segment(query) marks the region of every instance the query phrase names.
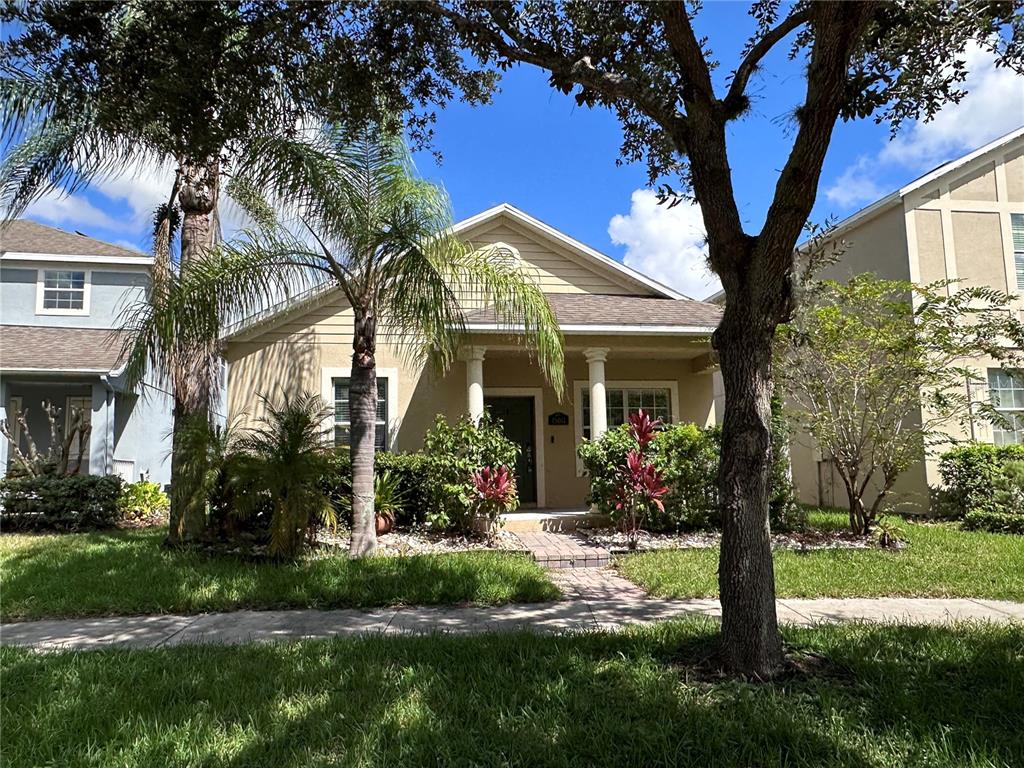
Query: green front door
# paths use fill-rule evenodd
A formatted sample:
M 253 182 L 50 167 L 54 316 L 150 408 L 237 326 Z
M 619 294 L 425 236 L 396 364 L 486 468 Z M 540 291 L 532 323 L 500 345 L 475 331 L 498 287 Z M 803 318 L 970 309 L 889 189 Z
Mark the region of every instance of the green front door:
M 525 504 L 536 503 L 535 428 L 534 397 L 499 396 L 485 398 L 485 405 L 491 416 L 501 422 L 503 431 L 507 438 L 518 445 L 520 450 L 515 469 L 520 503 Z

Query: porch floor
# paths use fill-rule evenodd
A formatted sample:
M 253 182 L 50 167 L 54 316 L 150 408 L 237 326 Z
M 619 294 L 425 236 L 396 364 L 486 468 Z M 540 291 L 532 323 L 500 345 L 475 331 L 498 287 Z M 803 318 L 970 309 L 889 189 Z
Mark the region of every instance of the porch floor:
M 592 512 L 588 506 L 575 508 L 555 509 L 535 509 L 521 508 L 515 512 L 505 514 L 501 516 L 504 530 L 517 534 L 524 533 L 559 532 L 568 533 L 582 527 L 591 527 L 609 524 L 606 515 Z

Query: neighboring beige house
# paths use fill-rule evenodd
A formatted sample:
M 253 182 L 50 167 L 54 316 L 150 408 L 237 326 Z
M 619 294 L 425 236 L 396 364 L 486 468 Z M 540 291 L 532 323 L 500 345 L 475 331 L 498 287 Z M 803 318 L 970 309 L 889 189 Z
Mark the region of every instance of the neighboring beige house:
M 716 423 L 709 337 L 721 316 L 719 306 L 689 299 L 577 241 L 505 203 L 459 223 L 455 231 L 473 245 L 503 244 L 546 292 L 565 336 L 566 393 L 560 400 L 526 352 L 483 310 L 468 310 L 469 336 L 460 362 L 441 378 L 428 369 L 410 366 L 388 342 L 386 329 L 381 330 L 377 356 L 380 397 L 378 448 L 407 452 L 421 447 L 424 434 L 439 413 L 452 420 L 466 413 L 478 416 L 486 407 L 503 420 L 506 433 L 523 448 L 517 472 L 522 505 L 542 509 L 583 509 L 589 485 L 575 456 L 581 438 L 596 436 L 641 408 L 664 420 L 708 425 Z M 231 417 L 251 418 L 259 412 L 259 392 L 276 397 L 282 390 L 319 392 L 334 409 L 335 442 L 343 443 L 347 434 L 347 387 L 352 349 L 352 313 L 341 293 L 333 291 L 276 312 L 227 336 L 229 410 Z
M 834 229 L 828 242 L 845 241 L 842 259 L 826 271 L 826 277 L 842 279 L 858 273 L 871 272 L 888 279 L 908 280 L 921 285 L 951 278 L 966 286 L 988 286 L 1012 294 L 1024 294 L 1024 127 L 963 157 L 942 166 L 847 218 Z M 969 438 L 1000 444 L 1024 442 L 1024 384 L 1004 374 L 987 359 L 971 360 L 987 382 L 997 406 L 1015 427 L 1001 430 L 978 420 L 969 434 L 952 434 L 956 439 Z M 846 493 L 827 456 L 822 456 L 806 436 L 797 436 L 792 446 L 793 476 L 803 502 L 846 506 Z M 930 489 L 940 485 L 936 455 L 907 472 L 897 484 L 894 495 L 900 508 L 906 511 L 927 511 Z M 1024 302 L 1017 301 L 1016 311 L 1024 311 Z

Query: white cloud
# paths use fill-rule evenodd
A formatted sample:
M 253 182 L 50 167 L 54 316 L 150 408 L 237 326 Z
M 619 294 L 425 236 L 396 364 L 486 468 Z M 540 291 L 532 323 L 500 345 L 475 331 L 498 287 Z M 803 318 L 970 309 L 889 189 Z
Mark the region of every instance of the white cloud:
M 172 167 L 137 162 L 126 167 L 121 174 L 92 181 L 87 187 L 88 195 L 84 191 L 69 195 L 54 193 L 48 194 L 27 208 L 26 214 L 69 229 L 78 229 L 89 235 L 97 236 L 96 229 L 103 229 L 107 238 L 112 234 L 119 235 L 121 240 L 130 242 L 145 241 L 150 232 L 153 213 L 156 207 L 168 199 L 174 179 L 174 172 Z
M 118 243 L 131 243 L 132 248 L 147 247 L 151 234 L 153 214 L 156 208 L 168 200 L 174 180 L 174 167 L 170 164 L 158 164 L 135 162 L 118 175 L 95 180 L 89 184 L 86 191 L 67 196 L 57 193 L 49 194 L 29 207 L 25 214 L 68 229 L 78 229 L 89 235 L 104 238 L 116 238 Z M 225 238 L 252 224 L 238 206 L 226 196 L 221 194 L 220 220 Z
M 906 127 L 901 134 L 889 141 L 874 155 L 863 155 L 847 168 L 825 192 L 826 197 L 836 204 L 847 207 L 877 199 L 887 190 L 881 189 L 876 179 L 884 172 L 894 170 L 909 170 L 917 174 L 979 147 L 1021 126 L 1024 121 L 1024 81 L 1013 70 L 995 67 L 994 55 L 973 44 L 964 55 L 969 74 L 963 88 L 968 93 L 960 102 L 947 104 L 930 122 L 917 121 Z
M 44 196 L 29 207 L 28 212 L 35 218 L 71 229 L 85 229 L 98 228 L 114 230 L 119 228 L 119 222 L 105 212 L 96 207 L 81 195 L 65 195 L 61 193 L 51 193 Z
M 720 283 L 707 266 L 706 235 L 699 205 L 685 202 L 673 208 L 658 204 L 655 192 L 639 188 L 632 193 L 630 213 L 613 215 L 607 230 L 613 242 L 627 248 L 623 263 L 689 296 L 700 299 L 720 289 Z

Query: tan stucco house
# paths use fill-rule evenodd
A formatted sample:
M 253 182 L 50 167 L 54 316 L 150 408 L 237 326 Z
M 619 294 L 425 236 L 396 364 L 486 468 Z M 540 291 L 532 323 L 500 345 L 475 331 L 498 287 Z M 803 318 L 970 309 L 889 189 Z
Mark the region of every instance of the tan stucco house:
M 467 310 L 469 336 L 460 359 L 443 377 L 405 361 L 399 351 L 388 345 L 386 327 L 380 331 L 377 359 L 379 390 L 378 448 L 394 451 L 417 450 L 437 413 L 453 419 L 463 414 L 478 415 L 486 407 L 502 419 L 506 433 L 523 447 L 518 471 L 522 506 L 543 509 L 581 509 L 589 486 L 575 455 L 579 442 L 623 421 L 640 407 L 667 421 L 713 424 L 716 420 L 709 338 L 720 317 L 720 307 L 685 297 L 505 203 L 456 224 L 456 233 L 475 246 L 502 244 L 547 294 L 565 336 L 566 393 L 559 399 L 528 355 L 510 336 L 515 330 L 497 325 L 485 310 Z M 319 393 L 335 408 L 335 440 L 343 442 L 347 433 L 344 420 L 352 346 L 352 312 L 341 293 L 333 291 L 282 308 L 226 337 L 229 416 L 246 420 L 259 412 L 259 392 L 272 397 L 282 388 Z
M 949 279 L 966 286 L 988 286 L 1010 294 L 1024 295 L 1024 127 L 963 157 L 943 165 L 868 206 L 837 225 L 821 247 L 828 248 L 837 241 L 843 241 L 841 260 L 824 272 L 826 277 L 843 280 L 856 273 L 873 272 L 881 277 L 925 284 Z M 950 432 L 952 439 L 973 439 L 1001 444 L 1024 442 L 1024 386 L 1019 379 L 1011 378 L 986 359 L 970 360 L 987 383 L 994 402 L 1014 427 L 1010 429 L 995 428 L 980 420 L 972 426 L 970 433 Z M 831 463 L 806 436 L 798 435 L 792 445 L 793 476 L 802 500 L 808 503 L 846 505 L 845 490 Z M 922 512 L 929 507 L 929 489 L 940 485 L 936 454 L 906 473 L 898 482 L 893 494 L 901 511 Z M 1017 300 L 1014 311 L 1024 312 L 1024 301 Z

